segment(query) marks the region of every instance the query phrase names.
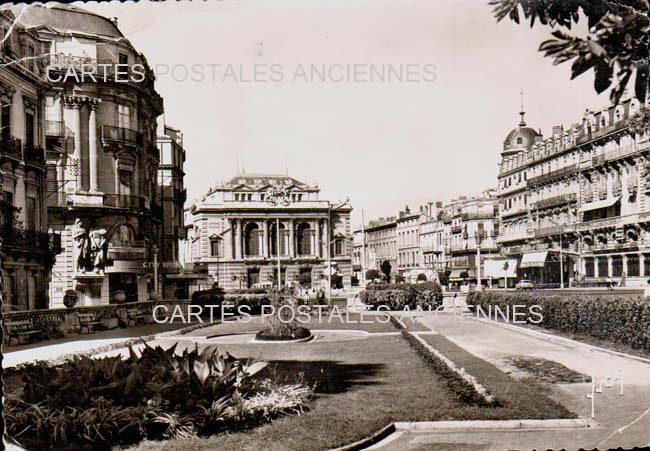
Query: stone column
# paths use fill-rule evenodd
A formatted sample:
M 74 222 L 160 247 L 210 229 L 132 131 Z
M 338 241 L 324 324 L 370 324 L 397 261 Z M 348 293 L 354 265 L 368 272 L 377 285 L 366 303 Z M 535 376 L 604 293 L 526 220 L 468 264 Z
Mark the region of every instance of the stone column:
M 270 250 L 269 241 L 269 226 L 268 219 L 264 219 L 263 222 L 263 240 L 262 253 L 264 257 L 268 258 L 270 255 L 269 248 Z
M 290 258 L 291 257 L 295 257 L 295 223 L 294 219 L 290 219 L 289 222 L 289 246 L 288 250 Z
M 612 277 L 613 272 L 612 269 L 612 264 L 613 260 L 611 256 L 608 256 L 607 259 L 607 266 L 608 268 L 606 277 Z
M 80 103 L 73 99 L 73 101 L 69 104 L 73 111 L 73 118 L 74 148 L 73 157 L 77 165 L 76 176 L 76 189 L 78 190 L 82 189 L 82 165 L 81 158 L 82 154 L 81 143 L 81 120 Z
M 240 219 L 236 219 L 236 223 L 235 246 L 235 259 L 241 259 L 242 257 L 242 220 Z
M 611 172 L 611 170 L 607 169 L 606 172 L 606 182 L 607 198 L 609 198 L 613 197 L 613 178 Z
M 623 166 L 621 168 L 621 193 L 620 204 L 621 208 L 620 215 L 624 216 L 629 214 L 628 191 L 628 172 L 627 167 Z
M 320 219 L 315 220 L 315 255 L 319 258 L 321 258 L 322 253 L 322 249 L 324 240 L 321 238 L 321 234 Z
M 622 257 L 622 272 L 627 278 L 628 272 L 628 256 L 625 254 L 623 254 Z
M 89 103 L 89 122 L 88 126 L 89 142 L 89 167 L 90 187 L 90 191 L 94 192 L 98 192 L 98 166 L 97 143 L 97 132 L 96 109 L 100 100 L 94 100 Z M 75 142 L 76 144 L 76 137 Z
M 233 250 L 235 234 L 235 227 L 232 219 L 228 219 L 230 227 L 230 232 L 227 236 L 227 239 L 225 244 L 226 254 L 226 258 L 230 260 L 234 259 L 233 258 Z
M 331 246 L 330 236 L 329 219 L 324 220 L 323 236 L 323 240 L 325 251 L 325 257 L 327 257 L 331 252 Z
M 599 270 L 599 257 L 595 257 L 594 255 L 594 276 L 595 278 L 600 277 Z
M 638 256 L 639 260 L 639 275 L 640 277 L 644 277 L 646 276 L 645 271 L 645 267 L 644 269 L 645 263 L 645 258 L 643 254 L 641 252 Z

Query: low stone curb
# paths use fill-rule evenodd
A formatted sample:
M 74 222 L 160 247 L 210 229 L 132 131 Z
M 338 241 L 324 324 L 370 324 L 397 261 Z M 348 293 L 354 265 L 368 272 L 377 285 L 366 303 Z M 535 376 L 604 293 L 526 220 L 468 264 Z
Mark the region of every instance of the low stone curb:
M 505 324 L 497 321 L 480 318 L 479 321 L 499 327 L 543 339 L 582 347 L 589 350 L 603 352 L 612 355 L 637 361 L 644 363 L 650 364 L 650 359 L 604 348 L 592 345 L 568 338 L 526 328 L 526 327 L 509 324 Z
M 579 429 L 591 427 L 587 421 L 583 419 L 551 419 L 547 420 L 478 420 L 456 421 L 433 421 L 411 422 L 395 422 L 394 425 L 397 431 L 476 431 L 487 430 L 491 431 L 496 430 L 539 430 L 562 429 Z
M 373 434 L 365 438 L 351 444 L 336 448 L 330 449 L 327 451 L 357 451 L 365 449 L 371 446 L 380 442 L 396 432 L 396 428 L 394 423 L 392 423 L 387 426 Z
M 463 431 L 493 431 L 498 430 L 505 431 L 582 429 L 591 427 L 588 421 L 581 419 L 551 419 L 547 420 L 486 420 L 432 421 L 395 422 L 367 437 L 349 445 L 328 450 L 329 451 L 355 451 L 362 450 L 377 444 L 386 439 L 395 433 L 407 431 L 415 432 L 424 431 L 454 432 Z

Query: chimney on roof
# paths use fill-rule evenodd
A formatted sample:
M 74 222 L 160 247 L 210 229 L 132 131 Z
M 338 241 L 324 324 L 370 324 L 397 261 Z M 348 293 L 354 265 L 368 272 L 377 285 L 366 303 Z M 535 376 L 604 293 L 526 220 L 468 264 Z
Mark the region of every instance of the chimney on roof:
M 553 137 L 555 137 L 562 134 L 563 132 L 563 126 L 561 125 L 556 125 L 558 126 L 553 126 L 552 131 L 553 129 L 552 133 Z

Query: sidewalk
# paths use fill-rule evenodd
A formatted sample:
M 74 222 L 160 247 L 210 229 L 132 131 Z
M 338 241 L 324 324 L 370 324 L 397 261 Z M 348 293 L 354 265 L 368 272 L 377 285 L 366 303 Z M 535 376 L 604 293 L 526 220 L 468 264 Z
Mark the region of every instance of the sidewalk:
M 186 327 L 190 324 L 180 322 L 172 324 L 148 324 L 125 328 L 120 328 L 102 331 L 90 334 L 74 334 L 60 339 L 50 340 L 21 345 L 3 346 L 2 351 L 3 355 L 2 366 L 6 368 L 30 361 L 42 359 L 52 359 L 59 356 L 75 352 L 86 351 L 98 347 L 121 342 L 133 338 L 146 336 Z
M 594 422 L 594 427 L 576 431 L 535 431 L 525 432 L 491 431 L 467 433 L 423 432 L 407 432 L 395 434 L 379 444 L 376 449 L 391 450 L 412 450 L 439 449 L 443 450 L 532 449 L 564 448 L 571 449 L 599 447 L 603 449 L 621 447 L 628 448 L 650 445 L 650 364 L 629 359 L 575 344 L 554 342 L 484 322 L 468 321 L 456 322 L 437 320 L 432 316 L 426 316 L 421 319 L 425 324 L 473 354 L 477 355 L 516 377 L 524 375 L 508 364 L 507 359 L 512 356 L 519 355 L 533 356 L 555 361 L 582 373 L 595 376 L 598 383 L 608 376 L 614 376 L 617 370 L 622 370 L 624 377 L 624 394 L 620 395 L 618 382 L 611 388 L 604 387 L 602 393 L 596 394 L 595 419 L 590 419 L 591 401 L 585 397 L 591 390 L 591 383 L 552 385 L 550 395 L 581 417 Z

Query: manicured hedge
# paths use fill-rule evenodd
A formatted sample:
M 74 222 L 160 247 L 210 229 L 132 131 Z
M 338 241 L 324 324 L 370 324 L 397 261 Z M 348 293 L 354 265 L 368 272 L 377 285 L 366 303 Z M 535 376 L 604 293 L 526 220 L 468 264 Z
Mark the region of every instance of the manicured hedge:
M 440 286 L 435 282 L 422 282 L 424 283 L 413 284 L 407 283 L 377 284 L 369 284 L 366 288 L 367 291 L 400 290 L 407 291 L 413 289 L 420 291 L 428 291 L 441 292 Z
M 442 295 L 440 291 L 426 290 L 419 290 L 413 285 L 408 289 L 391 289 L 369 290 L 361 292 L 360 299 L 363 303 L 376 309 L 382 305 L 384 309 L 393 310 L 401 310 L 407 307 L 414 309 L 418 307 L 425 309 L 436 309 L 442 302 Z
M 498 306 L 503 310 L 514 305 L 524 305 L 528 308 L 534 305 L 540 305 L 543 319 L 538 325 L 545 328 L 585 335 L 626 345 L 633 348 L 650 351 L 650 300 L 640 298 L 627 298 L 611 296 L 603 297 L 574 294 L 548 295 L 517 293 L 474 292 L 468 296 L 468 304 L 481 307 L 487 313 L 490 306 Z

